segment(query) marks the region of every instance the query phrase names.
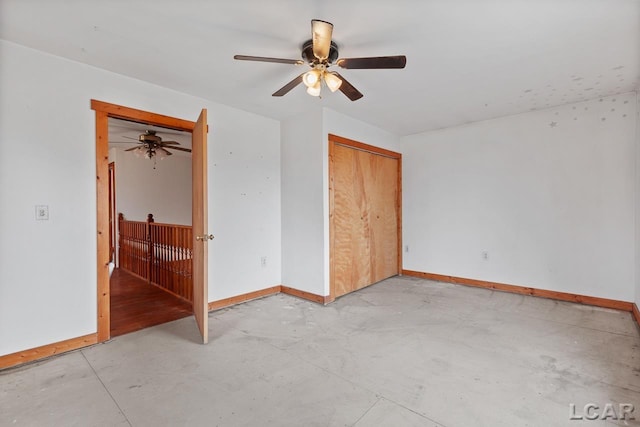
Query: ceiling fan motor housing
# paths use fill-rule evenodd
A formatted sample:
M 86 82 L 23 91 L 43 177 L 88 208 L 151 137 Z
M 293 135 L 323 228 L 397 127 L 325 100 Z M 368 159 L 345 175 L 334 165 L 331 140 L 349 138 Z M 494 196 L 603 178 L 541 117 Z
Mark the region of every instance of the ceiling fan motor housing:
M 161 137 L 157 136 L 155 131 L 147 130 L 144 134 L 140 134 L 139 136 L 139 140 L 140 142 L 149 143 L 158 143 L 162 140 Z
M 318 59 L 314 56 L 313 51 L 313 40 L 311 39 L 302 44 L 302 57 L 304 61 L 311 65 L 318 62 Z M 333 41 L 331 42 L 329 53 L 327 60 L 327 63 L 330 64 L 334 62 L 338 59 L 339 53 L 337 44 Z

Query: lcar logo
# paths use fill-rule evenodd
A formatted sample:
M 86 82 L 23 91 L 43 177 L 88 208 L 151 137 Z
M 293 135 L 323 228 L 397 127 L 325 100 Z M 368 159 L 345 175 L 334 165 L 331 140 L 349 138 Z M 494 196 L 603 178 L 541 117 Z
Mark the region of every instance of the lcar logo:
M 578 409 L 577 411 L 574 403 L 569 403 L 569 420 L 605 420 L 620 421 L 635 420 L 634 413 L 635 408 L 633 404 L 627 403 L 622 403 L 618 404 L 608 403 L 602 407 L 595 403 L 586 403 L 581 413 Z

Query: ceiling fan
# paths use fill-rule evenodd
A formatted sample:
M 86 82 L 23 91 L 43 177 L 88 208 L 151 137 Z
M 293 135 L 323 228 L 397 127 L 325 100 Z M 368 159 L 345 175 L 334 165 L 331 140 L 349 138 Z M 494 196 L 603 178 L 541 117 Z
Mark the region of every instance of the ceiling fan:
M 138 143 L 136 146 L 129 148 L 123 151 L 132 151 L 138 157 L 143 157 L 149 159 L 159 157 L 161 160 L 173 154 L 173 153 L 168 150 L 176 150 L 186 152 L 191 152 L 191 149 L 176 146 L 181 144 L 176 141 L 165 141 L 159 136 L 155 130 L 147 130 L 138 136 Z M 128 143 L 130 142 L 112 141 L 110 143 Z M 123 136 L 124 138 L 136 140 L 134 137 Z
M 336 65 L 345 69 L 400 69 L 406 66 L 406 55 L 375 57 L 349 58 L 338 58 L 338 46 L 332 39 L 333 24 L 325 21 L 315 19 L 311 21 L 312 38 L 302 45 L 302 60 L 240 55 L 235 55 L 233 59 L 240 60 L 266 62 L 299 65 L 309 64 L 311 70 L 301 74 L 271 95 L 277 97 L 285 95 L 300 83 L 304 83 L 307 88 L 307 93 L 313 96 L 320 96 L 322 82 L 334 93 L 338 89 L 352 101 L 360 99 L 364 96 L 341 75 L 334 71 L 328 71 L 329 66 Z

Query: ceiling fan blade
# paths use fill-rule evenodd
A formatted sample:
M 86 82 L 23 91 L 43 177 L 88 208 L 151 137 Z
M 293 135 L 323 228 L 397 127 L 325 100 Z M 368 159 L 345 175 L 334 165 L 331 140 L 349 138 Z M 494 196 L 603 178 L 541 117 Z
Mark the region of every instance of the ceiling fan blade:
M 322 61 L 328 58 L 330 50 L 332 34 L 333 24 L 325 21 L 315 19 L 311 21 L 312 27 L 312 32 L 313 54 L 318 60 Z
M 166 141 L 162 140 L 160 144 L 163 145 L 180 145 L 180 143 L 176 141 Z
M 355 101 L 363 97 L 363 94 L 360 92 L 352 85 L 342 76 L 338 72 L 334 73 L 342 80 L 342 84 L 340 85 L 339 90 L 348 97 L 351 101 Z
M 373 57 L 353 58 L 342 58 L 337 60 L 337 65 L 346 69 L 398 69 L 405 68 L 406 64 L 406 56 L 402 55 L 396 56 Z
M 163 147 L 159 147 L 158 150 L 163 152 L 164 154 L 168 156 L 172 155 L 173 154 L 164 148 Z
M 131 144 L 131 142 L 129 141 L 110 141 L 107 143 L 111 144 L 116 143 Z
M 262 57 L 256 56 L 238 55 L 234 55 L 234 59 L 238 60 L 253 61 L 261 62 L 280 63 L 284 64 L 301 65 L 305 63 L 301 60 L 285 59 L 280 58 Z
M 185 152 L 189 152 L 193 151 L 190 149 L 179 147 L 171 146 L 167 146 L 169 147 L 162 147 L 160 148 L 165 149 L 176 150 Z
M 302 83 L 302 78 L 305 73 L 302 73 L 277 91 L 272 94 L 272 96 L 279 97 L 280 97 L 286 94 L 299 84 Z
M 125 151 L 131 151 L 136 150 L 141 148 L 141 146 L 137 146 L 124 150 Z

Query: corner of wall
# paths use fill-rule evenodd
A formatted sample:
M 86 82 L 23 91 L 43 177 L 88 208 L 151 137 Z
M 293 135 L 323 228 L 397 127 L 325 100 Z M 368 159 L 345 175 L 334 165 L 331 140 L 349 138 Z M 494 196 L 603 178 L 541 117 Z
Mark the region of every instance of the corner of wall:
M 318 248 L 322 248 L 322 207 L 323 201 L 322 178 L 322 142 L 320 138 L 322 131 L 322 111 L 317 108 L 281 122 L 281 224 L 282 236 L 281 240 L 282 284 L 289 287 L 315 294 L 322 294 L 322 253 Z
M 406 269 L 524 286 L 618 300 L 640 302 L 640 196 L 640 138 L 637 94 L 626 93 L 419 134 L 403 138 L 403 213 L 404 243 L 412 249 L 403 257 Z

